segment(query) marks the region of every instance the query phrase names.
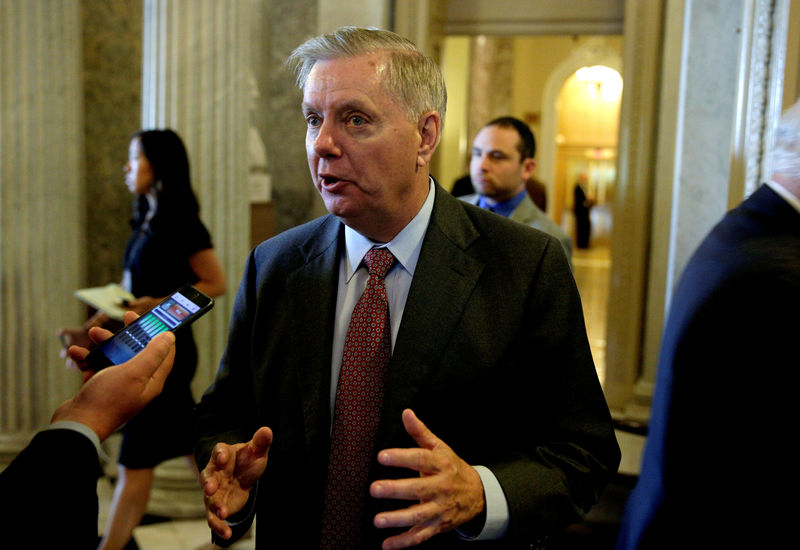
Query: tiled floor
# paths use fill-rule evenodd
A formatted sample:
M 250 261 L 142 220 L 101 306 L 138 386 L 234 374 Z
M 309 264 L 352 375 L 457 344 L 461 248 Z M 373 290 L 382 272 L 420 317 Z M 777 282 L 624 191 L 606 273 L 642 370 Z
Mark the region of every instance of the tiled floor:
M 588 249 L 575 249 L 573 253 L 573 263 L 574 275 L 581 297 L 589 341 L 593 356 L 600 380 L 605 381 L 606 324 L 608 291 L 610 279 L 610 252 L 608 247 L 594 246 Z
M 141 550 L 209 550 L 216 547 L 210 545 L 210 531 L 203 517 L 192 519 L 184 519 L 167 521 L 147 515 L 144 524 L 138 527 L 134 531 L 135 546 L 129 544 L 129 548 L 137 547 Z M 105 476 L 98 481 L 99 513 L 98 531 L 102 532 L 105 526 L 113 490 L 112 482 Z M 251 537 L 243 539 L 229 547 L 234 550 L 255 550 L 255 540 L 251 533 Z M 198 499 L 202 498 L 198 487 Z

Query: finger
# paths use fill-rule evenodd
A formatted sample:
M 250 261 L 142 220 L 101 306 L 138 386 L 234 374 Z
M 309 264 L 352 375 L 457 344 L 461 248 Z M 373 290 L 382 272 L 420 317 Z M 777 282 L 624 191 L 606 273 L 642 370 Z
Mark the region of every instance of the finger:
M 95 326 L 90 328 L 88 332 L 89 338 L 96 344 L 102 343 L 113 335 L 112 332 L 104 328 Z
M 139 316 L 139 314 L 134 311 L 130 310 L 129 310 L 124 313 L 123 320 L 125 326 L 129 325 L 131 323 L 136 320 Z
M 436 521 L 439 516 L 439 507 L 433 503 L 423 503 L 421 504 L 416 504 L 407 508 L 379 513 L 374 517 L 373 524 L 378 528 L 394 528 L 411 527 L 416 525 L 431 524 Z
M 393 536 L 388 538 L 383 541 L 382 546 L 382 550 L 394 550 L 416 546 L 424 542 L 441 531 L 435 527 L 427 525 L 418 525 L 413 527 L 406 532 L 399 535 Z
M 127 368 L 132 375 L 148 379 L 152 383 L 145 386 L 148 392 L 159 391 L 171 369 L 174 353 L 175 335 L 168 331 L 156 335 L 140 353 L 117 367 Z
M 420 447 L 428 449 L 433 449 L 441 442 L 414 413 L 411 409 L 405 409 L 402 414 L 402 420 L 406 431 L 415 441 Z
M 147 368 L 145 369 L 143 375 L 150 377 L 158 388 L 162 387 L 165 382 L 168 375 L 172 368 L 175 352 L 175 337 L 174 333 L 167 331 L 157 335 L 151 340 L 140 354 L 142 355 Z
M 254 435 L 251 444 L 253 452 L 259 455 L 266 455 L 272 443 L 273 437 L 272 430 L 268 427 L 261 427 Z
M 418 448 L 402 449 L 396 448 L 381 450 L 378 455 L 378 462 L 385 466 L 404 468 L 410 469 L 422 473 L 435 473 L 439 471 L 432 452 L 426 449 Z
M 201 484 L 203 488 L 205 495 L 209 497 L 214 495 L 219 488 L 219 483 L 215 476 L 210 472 L 208 467 L 201 472 Z
M 232 535 L 232 531 L 226 522 L 215 515 L 212 511 L 208 510 L 207 513 L 207 522 L 212 531 L 225 540 L 229 539 Z
M 71 345 L 66 351 L 67 357 L 72 360 L 76 363 L 80 363 L 85 360 L 89 353 L 87 349 L 80 346 L 75 345 Z
M 222 443 L 217 443 L 212 450 L 211 458 L 209 464 L 213 464 L 213 467 L 224 470 L 228 463 L 230 456 L 229 445 Z
M 375 498 L 387 498 L 404 500 L 423 501 L 431 500 L 436 494 L 433 478 L 431 476 L 392 480 L 377 480 L 370 485 L 370 495 Z

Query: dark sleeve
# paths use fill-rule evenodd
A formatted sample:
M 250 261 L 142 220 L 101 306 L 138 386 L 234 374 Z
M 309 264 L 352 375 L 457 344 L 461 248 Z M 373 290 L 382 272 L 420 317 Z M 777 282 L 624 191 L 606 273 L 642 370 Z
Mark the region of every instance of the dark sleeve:
M 194 450 L 198 466 L 201 470 L 208 462 L 214 445 L 218 442 L 225 442 L 231 444 L 249 441 L 257 428 L 254 423 L 256 416 L 252 378 L 247 374 L 252 372 L 251 337 L 253 330 L 253 306 L 256 302 L 254 286 L 256 273 L 255 263 L 252 253 L 235 298 L 226 346 L 214 382 L 206 391 L 195 410 L 195 438 L 198 442 Z
M 735 273 L 713 287 L 703 282 L 712 273 L 690 264 L 676 293 L 661 349 L 648 438 L 639 480 L 628 502 L 619 537 L 618 549 L 677 547 L 691 540 L 696 547 L 777 547 L 789 536 L 795 520 L 794 508 L 778 505 L 800 488 L 793 468 L 796 401 L 799 326 L 797 314 L 800 303 L 800 271 L 796 252 L 776 251 L 774 255 L 737 253 L 750 263 L 743 272 Z M 795 256 L 794 266 L 785 266 Z
M 228 342 L 214 382 L 206 392 L 195 410 L 195 438 L 197 442 L 194 452 L 197 466 L 201 471 L 208 463 L 213 448 L 219 441 L 231 444 L 246 442 L 251 439 L 257 428 L 254 423 L 257 417 L 255 410 L 254 384 L 250 375 L 252 362 L 250 335 L 253 330 L 252 308 L 247 307 L 256 303 L 254 291 L 255 265 L 252 253 L 235 299 L 229 331 Z M 253 521 L 255 510 L 253 504 L 255 491 L 251 491 L 250 503 L 244 508 L 251 513 L 236 519 L 237 525 L 232 525 L 233 536 L 226 542 L 212 534 L 213 542 L 220 546 L 227 547 L 246 533 Z M 233 369 L 234 365 L 240 365 L 240 369 Z
M 101 472 L 96 449 L 88 438 L 76 431 L 65 429 L 56 429 L 39 432 L 31 442 L 0 475 L 0 518 L 3 547 L 15 548 L 28 546 L 32 540 L 42 547 L 94 548 L 98 541 L 98 519 L 97 480 Z
M 489 466 L 498 478 L 506 494 L 511 518 L 509 536 L 526 542 L 561 530 L 568 524 L 579 520 L 598 500 L 603 489 L 619 466 L 620 454 L 609 412 L 591 355 L 587 337 L 580 298 L 563 251 L 555 239 L 551 238 L 531 285 L 516 349 L 521 350 L 515 375 L 516 381 L 506 397 L 515 403 L 514 419 L 505 436 L 520 442 L 519 453 L 507 455 Z
M 199 217 L 195 217 L 184 224 L 179 231 L 181 245 L 188 258 L 195 253 L 213 247 L 210 234 L 205 226 L 202 222 Z

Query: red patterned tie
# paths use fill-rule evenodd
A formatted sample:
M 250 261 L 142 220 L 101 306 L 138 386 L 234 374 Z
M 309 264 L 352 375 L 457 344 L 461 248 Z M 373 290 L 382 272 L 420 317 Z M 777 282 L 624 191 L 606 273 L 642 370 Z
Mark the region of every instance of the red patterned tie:
M 374 446 L 382 405 L 385 372 L 391 355 L 391 334 L 388 303 L 384 281 L 385 276 L 394 264 L 395 258 L 387 248 L 373 248 L 365 256 L 364 261 L 369 272 L 369 279 L 365 290 L 354 308 L 344 344 L 342 364 L 336 396 L 323 521 L 322 548 L 326 550 L 350 550 L 359 548 L 363 507 L 368 494 L 368 475 L 374 452 Z

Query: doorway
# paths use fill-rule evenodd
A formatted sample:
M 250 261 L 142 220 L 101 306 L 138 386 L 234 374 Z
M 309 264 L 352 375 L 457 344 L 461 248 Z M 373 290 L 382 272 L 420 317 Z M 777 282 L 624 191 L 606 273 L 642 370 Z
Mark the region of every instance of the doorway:
M 610 256 L 611 215 L 616 179 L 617 146 L 621 91 L 622 35 L 564 35 L 501 37 L 479 36 L 446 36 L 442 50 L 442 65 L 448 90 L 448 112 L 435 169 L 445 187 L 450 188 L 454 180 L 468 172 L 469 155 L 475 133 L 487 121 L 499 116 L 511 115 L 527 122 L 537 139 L 537 167 L 533 177 L 546 184 L 546 213 L 573 237 L 574 248 L 573 263 L 575 276 L 582 299 L 591 347 L 600 380 L 605 381 L 606 318 L 611 261 Z M 587 197 L 594 202 L 590 212 L 592 230 L 588 249 L 578 249 L 577 244 L 573 187 L 585 175 Z M 604 66 L 610 73 L 597 69 L 587 75 L 583 68 Z

